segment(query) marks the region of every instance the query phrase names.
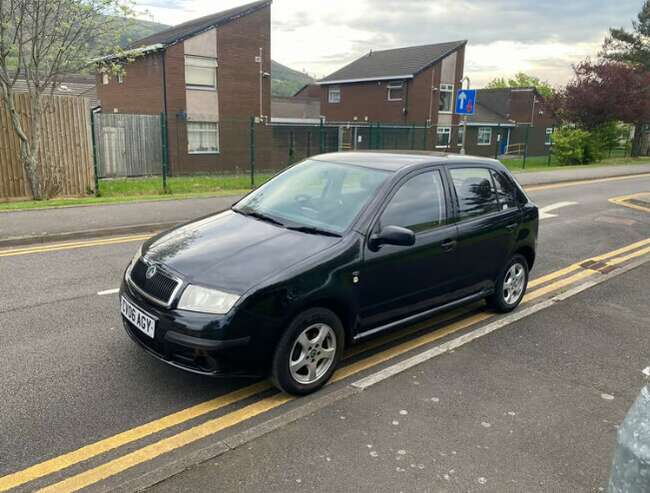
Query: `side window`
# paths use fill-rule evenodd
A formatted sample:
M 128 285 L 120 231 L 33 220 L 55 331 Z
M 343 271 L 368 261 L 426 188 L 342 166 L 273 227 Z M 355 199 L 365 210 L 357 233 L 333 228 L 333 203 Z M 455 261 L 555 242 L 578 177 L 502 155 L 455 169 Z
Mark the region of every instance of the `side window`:
M 458 200 L 459 204 L 459 214 L 461 218 L 465 218 L 478 216 L 494 212 L 499 210 L 495 191 L 489 170 L 485 168 L 473 167 L 475 168 L 451 168 L 450 172 Z
M 513 184 L 501 173 L 492 171 L 492 174 L 496 188 L 497 197 L 500 209 L 504 210 L 517 207 L 517 200 L 515 188 Z
M 441 177 L 439 171 L 427 171 L 411 178 L 403 184 L 390 200 L 380 219 L 380 227 L 384 227 L 389 225 L 405 227 L 416 233 L 432 229 L 445 223 L 446 213 L 445 197 Z

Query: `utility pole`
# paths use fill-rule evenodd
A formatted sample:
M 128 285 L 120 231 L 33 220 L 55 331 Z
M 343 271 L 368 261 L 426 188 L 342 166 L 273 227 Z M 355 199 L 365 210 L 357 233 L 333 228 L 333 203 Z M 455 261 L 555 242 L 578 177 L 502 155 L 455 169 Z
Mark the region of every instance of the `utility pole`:
M 463 116 L 463 142 L 462 147 L 460 153 L 465 156 L 466 153 L 466 144 L 468 139 L 467 126 L 467 116 L 465 113 Z M 467 90 L 471 89 L 470 88 L 470 78 L 466 75 L 461 81 L 461 89 L 463 89 L 463 82 L 466 81 L 467 83 Z
M 259 49 L 259 56 L 257 56 L 255 60 L 259 65 L 259 114 L 261 120 L 263 116 L 263 79 L 264 75 L 263 68 L 263 49 L 261 46 Z

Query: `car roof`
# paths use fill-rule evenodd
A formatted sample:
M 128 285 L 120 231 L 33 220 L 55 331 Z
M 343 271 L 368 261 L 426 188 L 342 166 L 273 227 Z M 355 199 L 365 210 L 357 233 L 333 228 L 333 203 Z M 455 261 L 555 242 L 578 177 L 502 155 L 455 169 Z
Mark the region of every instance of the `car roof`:
M 437 164 L 476 164 L 501 165 L 497 160 L 475 156 L 429 151 L 410 151 L 397 150 L 393 151 L 355 151 L 331 153 L 314 156 L 308 159 L 319 161 L 360 166 L 394 172 L 407 168 L 416 167 L 420 165 Z

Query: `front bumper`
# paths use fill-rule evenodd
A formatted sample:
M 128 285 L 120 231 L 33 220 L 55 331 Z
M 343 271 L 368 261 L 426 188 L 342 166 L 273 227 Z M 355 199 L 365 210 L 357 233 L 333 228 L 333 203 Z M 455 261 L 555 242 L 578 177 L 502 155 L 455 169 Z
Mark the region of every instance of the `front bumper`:
M 251 348 L 251 336 L 232 338 L 221 338 L 226 330 L 226 321 L 203 314 L 183 314 L 154 305 L 123 282 L 119 294 L 145 312 L 156 318 L 156 328 L 154 338 L 147 336 L 122 316 L 123 325 L 130 338 L 149 354 L 157 359 L 177 368 L 197 374 L 212 376 L 248 376 L 255 377 L 263 374 L 262 365 L 254 364 L 260 362 L 260 358 L 255 357 L 255 350 Z

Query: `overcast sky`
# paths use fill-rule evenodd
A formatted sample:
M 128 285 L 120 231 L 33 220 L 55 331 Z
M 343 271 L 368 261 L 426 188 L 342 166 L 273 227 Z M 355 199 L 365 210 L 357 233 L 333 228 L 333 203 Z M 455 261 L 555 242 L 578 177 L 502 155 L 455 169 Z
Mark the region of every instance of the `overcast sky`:
M 525 71 L 557 85 L 565 83 L 571 76 L 571 64 L 588 56 L 596 56 L 609 26 L 629 26 L 642 5 L 641 0 L 274 0 L 272 8 L 272 59 L 320 78 L 371 50 L 468 39 L 465 73 L 471 77 L 472 85 L 479 87 L 497 76 L 509 76 L 518 71 Z M 245 0 L 138 0 L 138 7 L 149 12 L 148 19 L 167 24 L 175 24 L 249 2 Z

